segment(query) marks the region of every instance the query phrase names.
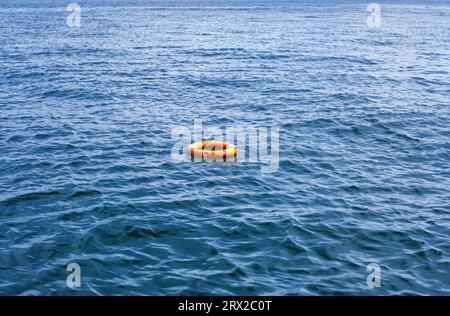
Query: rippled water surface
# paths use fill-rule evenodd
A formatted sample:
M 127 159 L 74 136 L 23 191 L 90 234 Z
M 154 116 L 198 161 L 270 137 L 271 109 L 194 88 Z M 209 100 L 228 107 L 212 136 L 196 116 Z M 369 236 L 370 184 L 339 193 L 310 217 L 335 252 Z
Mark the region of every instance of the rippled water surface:
M 282 2 L 278 1 L 189 1 L 155 2 L 117 0 L 113 2 L 81 1 L 81 28 L 67 27 L 66 1 L 0 1 L 0 294 L 125 294 L 129 295 L 196 294 L 363 294 L 450 294 L 450 5 L 447 1 L 417 2 L 381 1 L 382 28 L 368 28 L 365 1 Z M 195 118 L 210 126 L 258 126 L 280 128 L 280 163 L 277 172 L 263 174 L 259 164 L 245 162 L 229 165 L 172 161 L 171 131 L 176 125 L 192 126 Z M 66 266 L 73 261 L 81 266 L 81 289 L 73 290 L 66 286 Z M 381 265 L 381 288 L 368 289 L 366 282 L 370 262 Z

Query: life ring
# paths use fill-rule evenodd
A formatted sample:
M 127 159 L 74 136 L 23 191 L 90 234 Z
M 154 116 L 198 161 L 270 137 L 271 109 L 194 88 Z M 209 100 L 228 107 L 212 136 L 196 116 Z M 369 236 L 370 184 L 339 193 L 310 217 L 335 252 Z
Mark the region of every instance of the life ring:
M 232 159 L 236 159 L 237 155 L 237 147 L 227 142 L 217 141 L 200 141 L 192 144 L 187 147 L 187 152 L 191 157 L 193 161 L 196 158 L 200 158 L 203 160 L 212 160 L 223 159 L 223 161 L 229 161 Z

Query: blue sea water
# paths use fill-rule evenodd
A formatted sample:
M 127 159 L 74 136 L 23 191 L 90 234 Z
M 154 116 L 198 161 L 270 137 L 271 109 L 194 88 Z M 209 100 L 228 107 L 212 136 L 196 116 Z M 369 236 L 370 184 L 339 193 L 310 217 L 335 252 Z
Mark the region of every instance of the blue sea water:
M 81 7 L 81 27 L 70 28 L 66 23 L 68 1 L 0 1 L 0 295 L 204 295 L 333 295 L 450 294 L 450 3 L 446 1 L 375 1 L 381 5 L 381 28 L 367 26 L 367 1 L 93 1 L 78 1 Z M 242 162 L 231 166 L 173 161 L 171 131 L 178 125 L 191 126 L 196 118 L 209 126 L 273 126 L 280 128 L 280 160 L 277 172 L 262 173 L 259 164 Z M 81 287 L 73 290 L 66 285 L 68 263 L 81 265 Z M 366 281 L 370 262 L 381 267 L 381 287 L 369 288 Z

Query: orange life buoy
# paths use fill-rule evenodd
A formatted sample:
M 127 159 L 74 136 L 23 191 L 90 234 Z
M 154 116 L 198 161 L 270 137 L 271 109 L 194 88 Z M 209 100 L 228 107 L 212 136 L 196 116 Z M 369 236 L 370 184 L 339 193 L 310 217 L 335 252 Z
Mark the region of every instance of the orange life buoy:
M 223 161 L 228 161 L 237 157 L 237 147 L 227 142 L 217 141 L 203 141 L 201 142 L 197 142 L 189 145 L 187 149 L 187 153 L 190 154 L 191 158 L 200 157 L 203 159 L 217 159 L 215 158 L 223 159 Z

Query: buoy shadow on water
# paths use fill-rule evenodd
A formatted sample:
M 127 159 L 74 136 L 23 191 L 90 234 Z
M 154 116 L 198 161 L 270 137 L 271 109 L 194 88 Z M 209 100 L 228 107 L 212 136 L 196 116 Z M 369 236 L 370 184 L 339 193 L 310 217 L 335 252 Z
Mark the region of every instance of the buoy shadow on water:
M 232 144 L 227 142 L 217 141 L 203 141 L 194 143 L 188 146 L 187 151 L 187 155 L 190 156 L 192 162 L 206 162 L 222 164 L 237 163 L 237 154 L 238 154 L 236 146 Z

